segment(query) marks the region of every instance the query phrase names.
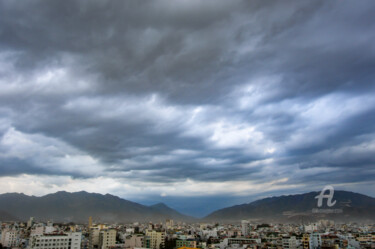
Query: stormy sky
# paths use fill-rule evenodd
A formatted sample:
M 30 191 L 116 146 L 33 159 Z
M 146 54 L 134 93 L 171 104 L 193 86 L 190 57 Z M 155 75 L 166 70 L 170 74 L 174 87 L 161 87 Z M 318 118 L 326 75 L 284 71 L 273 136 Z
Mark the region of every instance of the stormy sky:
M 161 201 L 188 214 L 202 216 L 218 208 L 251 201 L 265 196 L 318 191 L 325 185 L 375 196 L 375 2 L 371 0 L 301 1 L 223 1 L 214 0 L 102 1 L 14 1 L 0 0 L 0 193 L 21 192 L 38 196 L 62 190 L 108 193 L 145 204 L 151 204 Z

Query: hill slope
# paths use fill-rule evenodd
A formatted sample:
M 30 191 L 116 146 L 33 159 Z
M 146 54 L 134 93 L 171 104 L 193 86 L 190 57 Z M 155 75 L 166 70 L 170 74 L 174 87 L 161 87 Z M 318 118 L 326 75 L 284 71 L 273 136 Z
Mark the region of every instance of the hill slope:
M 2 210 L 0 210 L 0 221 L 19 221 L 19 218 L 16 217 L 10 214 L 9 213 Z
M 343 191 L 335 191 L 334 197 L 333 199 L 337 201 L 335 206 L 330 209 L 341 209 L 343 212 L 340 214 L 313 214 L 312 209 L 317 208 L 317 200 L 314 198 L 320 193 L 316 192 L 312 192 L 304 194 L 292 195 L 266 198 L 247 204 L 238 205 L 218 210 L 205 217 L 204 220 L 227 221 L 237 221 L 243 219 L 255 219 L 276 221 L 293 221 L 310 220 L 326 218 L 343 221 L 352 221 L 375 220 L 375 198 L 351 192 Z M 328 207 L 323 207 L 325 209 L 329 209 Z
M 119 222 L 146 221 L 165 221 L 165 219 L 174 219 L 188 221 L 191 217 L 183 215 L 174 210 L 171 214 L 157 210 L 157 209 L 126 200 L 120 198 L 109 194 L 104 195 L 92 193 L 82 192 L 69 193 L 63 191 L 52 194 L 49 194 L 41 197 L 29 196 L 23 194 L 13 193 L 9 193 L 0 195 L 0 209 L 6 212 L 9 217 L 16 217 L 22 220 L 26 220 L 31 216 L 41 220 L 50 219 L 54 221 L 69 222 L 69 221 L 78 222 L 86 222 L 91 215 L 96 221 L 105 222 Z
M 149 206 L 151 207 L 150 208 L 162 214 L 170 217 L 171 219 L 176 220 L 190 220 L 192 221 L 197 219 L 189 216 L 187 216 L 182 214 L 163 203 L 158 203 L 154 205 Z

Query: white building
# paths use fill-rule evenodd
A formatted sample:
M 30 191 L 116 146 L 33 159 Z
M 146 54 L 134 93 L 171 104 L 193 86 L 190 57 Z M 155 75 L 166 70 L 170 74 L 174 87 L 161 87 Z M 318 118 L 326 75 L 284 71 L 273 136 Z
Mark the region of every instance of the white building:
M 31 232 L 30 236 L 43 235 L 45 232 L 45 227 L 42 225 L 37 225 L 39 226 L 34 226 L 32 230 L 31 228 Z
M 250 233 L 250 224 L 248 220 L 242 220 L 241 223 L 241 231 L 243 236 L 248 236 Z
M 47 225 L 45 228 L 45 233 L 47 234 L 57 232 L 57 229 L 51 225 Z
M 318 228 L 317 224 L 308 224 L 310 225 L 305 225 L 304 228 L 305 232 L 311 233 L 315 231 L 316 230 L 318 230 Z
M 139 234 L 135 235 L 131 235 L 126 237 L 125 240 L 125 247 L 128 248 L 140 248 L 145 247 L 144 238 L 144 236 Z
M 30 236 L 29 249 L 80 249 L 81 245 L 81 241 L 82 233 L 80 232 L 75 232 L 71 233 L 51 234 L 38 235 Z
M 220 244 L 220 249 L 224 249 L 233 248 L 243 247 L 244 245 L 259 244 L 261 243 L 261 239 L 259 238 L 225 238 Z
M 213 237 L 217 237 L 218 236 L 218 232 L 216 228 L 215 229 L 209 230 L 202 230 L 201 232 L 201 236 L 205 238 Z
M 318 233 L 315 232 L 310 235 L 310 242 L 309 240 L 310 245 L 310 249 L 315 249 L 320 248 L 322 244 L 321 235 Z
M 282 240 L 283 248 L 286 249 L 296 249 L 297 247 L 297 240 L 295 236 L 290 236 L 292 237 L 284 237 Z
M 1 243 L 3 246 L 4 247 L 17 247 L 19 244 L 20 240 L 18 231 L 15 229 L 4 229 L 1 234 Z

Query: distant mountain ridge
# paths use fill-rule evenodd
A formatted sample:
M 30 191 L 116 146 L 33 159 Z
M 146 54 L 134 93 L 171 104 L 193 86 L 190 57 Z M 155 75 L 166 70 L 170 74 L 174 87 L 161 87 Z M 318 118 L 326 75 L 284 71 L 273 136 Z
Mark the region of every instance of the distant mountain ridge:
M 86 223 L 90 215 L 98 222 L 104 222 L 121 223 L 138 221 L 143 222 L 153 221 L 158 222 L 168 219 L 189 222 L 197 221 L 210 222 L 237 222 L 243 219 L 251 219 L 265 221 L 293 222 L 310 221 L 321 219 L 331 219 L 339 221 L 375 221 L 375 198 L 353 192 L 343 191 L 335 191 L 333 199 L 337 201 L 333 209 L 341 209 L 344 213 L 334 214 L 312 214 L 312 209 L 317 208 L 317 202 L 315 198 L 319 192 L 264 198 L 253 202 L 220 209 L 201 219 L 184 215 L 162 203 L 146 206 L 108 194 L 104 195 L 95 193 L 88 193 L 84 191 L 72 193 L 62 191 L 40 197 L 16 193 L 0 194 L 0 221 L 24 221 L 33 216 L 38 220 L 52 220 L 56 222 L 69 222 Z M 322 209 L 330 209 L 323 205 Z
M 354 221 L 375 220 L 375 198 L 353 192 L 345 191 L 335 191 L 333 199 L 336 200 L 336 204 L 332 207 L 322 206 L 320 209 L 342 210 L 342 213 L 331 213 L 327 214 L 317 213 L 313 213 L 313 209 L 317 209 L 317 199 L 314 198 L 321 192 L 312 192 L 303 194 L 291 195 L 285 195 L 277 197 L 271 197 L 262 199 L 246 204 L 238 205 L 218 210 L 205 217 L 204 220 L 211 221 L 238 221 L 244 219 L 256 219 L 289 222 L 307 220 L 315 220 L 325 218 L 342 221 Z
M 62 191 L 50 194 L 40 197 L 32 196 L 16 193 L 8 193 L 0 195 L 0 220 L 8 220 L 12 219 L 21 220 L 27 220 L 30 216 L 40 220 L 44 220 L 48 219 L 57 222 L 86 222 L 91 215 L 94 220 L 102 222 L 114 222 L 153 221 L 163 221 L 166 219 L 172 219 L 184 221 L 188 221 L 194 218 L 182 214 L 168 207 L 164 204 L 164 208 L 150 207 L 133 202 L 108 194 L 104 195 L 93 193 L 88 193 L 84 191 L 71 193 Z

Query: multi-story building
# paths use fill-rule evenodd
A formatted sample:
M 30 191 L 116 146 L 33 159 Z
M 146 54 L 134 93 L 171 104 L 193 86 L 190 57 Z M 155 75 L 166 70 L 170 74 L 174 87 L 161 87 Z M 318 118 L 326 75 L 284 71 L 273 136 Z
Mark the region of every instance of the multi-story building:
M 45 227 L 42 225 L 37 225 L 39 226 L 34 226 L 32 230 L 31 228 L 31 234 L 29 235 L 33 236 L 38 235 L 43 235 L 45 232 Z
M 4 229 L 1 234 L 1 243 L 3 247 L 17 247 L 20 241 L 19 234 L 17 230 L 15 229 Z
M 171 219 L 167 219 L 166 222 L 166 228 L 169 229 L 173 227 L 174 225 L 174 221 Z
M 282 245 L 284 249 L 296 249 L 297 247 L 297 241 L 295 236 L 290 236 L 292 237 L 286 237 L 282 238 Z
M 81 247 L 81 241 L 82 233 L 80 232 L 75 232 L 71 233 L 57 233 L 53 234 L 35 235 L 30 237 L 29 248 L 30 249 L 80 249 Z
M 29 228 L 33 226 L 34 222 L 34 217 L 30 217 L 30 218 L 27 223 L 27 227 Z
M 244 247 L 244 245 L 249 246 L 247 245 L 259 244 L 261 243 L 261 239 L 259 238 L 225 238 L 220 244 L 220 249 L 226 249 L 234 247 Z
M 144 236 L 140 234 L 135 234 L 137 235 L 131 235 L 126 237 L 125 240 L 125 247 L 128 248 L 140 248 L 145 247 L 144 238 Z
M 309 249 L 310 247 L 310 236 L 308 234 L 304 234 L 301 241 L 302 247 L 304 249 Z
M 248 236 L 250 232 L 250 224 L 248 220 L 242 220 L 241 223 L 241 231 L 243 236 Z
M 106 249 L 115 245 L 116 245 L 116 239 L 117 231 L 114 229 L 106 228 L 108 227 L 100 225 L 95 227 L 91 227 L 89 231 L 89 240 L 88 245 L 89 249 Z
M 176 247 L 178 248 L 183 247 L 192 248 L 196 248 L 197 244 L 196 245 L 196 240 L 192 239 L 186 239 L 184 240 L 176 240 Z
M 146 236 L 148 236 L 150 240 L 150 248 L 157 249 L 161 249 L 159 248 L 164 247 L 165 243 L 165 232 L 163 231 L 147 230 L 146 232 Z
M 97 227 L 91 227 L 89 231 L 89 244 L 88 242 L 89 249 L 95 249 L 99 248 L 99 239 L 100 229 Z
M 321 239 L 321 235 L 319 233 L 315 232 L 310 235 L 310 249 L 317 249 L 321 247 L 322 243 Z
M 333 247 L 335 248 L 340 246 L 340 239 L 337 235 L 333 234 L 326 234 L 321 236 L 322 243 L 322 247 L 327 247 L 325 248 Z
M 359 243 L 361 246 L 362 247 L 371 247 L 372 243 L 373 244 L 375 245 L 375 235 L 371 234 L 360 234 L 356 239 Z
M 144 247 L 147 248 L 151 248 L 151 241 L 149 236 L 145 236 L 144 241 Z
M 99 239 L 99 249 L 108 249 L 116 245 L 116 236 L 117 232 L 116 229 L 102 229 L 104 230 L 100 230 Z

